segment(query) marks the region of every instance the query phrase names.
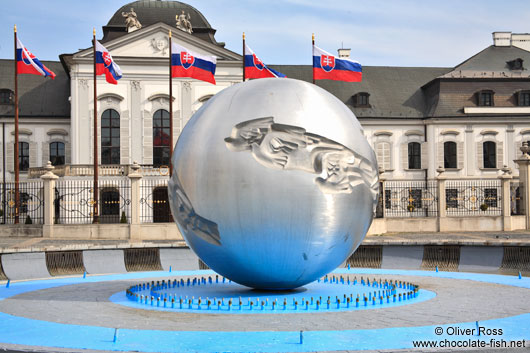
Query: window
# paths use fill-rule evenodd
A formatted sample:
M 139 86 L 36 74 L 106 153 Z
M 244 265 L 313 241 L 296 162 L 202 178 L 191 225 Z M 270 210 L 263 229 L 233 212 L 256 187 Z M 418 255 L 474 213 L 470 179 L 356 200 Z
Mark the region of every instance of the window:
M 480 91 L 478 94 L 478 105 L 481 106 L 494 106 L 494 103 L 493 98 L 494 94 L 493 91 L 488 91 L 490 90 L 486 91 Z
M 449 208 L 458 208 L 458 190 L 456 189 L 446 189 L 446 207 Z
M 449 141 L 444 143 L 444 168 L 449 169 L 454 168 L 452 169 L 457 168 L 457 146 L 456 142 Z
M 420 189 L 410 189 L 409 192 L 409 205 L 413 205 L 414 209 L 418 209 L 422 208 L 422 190 Z
M 156 187 L 153 192 L 153 222 L 157 223 L 158 222 L 172 222 L 171 214 L 168 199 L 168 191 L 167 187 Z
M 355 107 L 370 107 L 369 100 L 369 98 L 370 94 L 366 92 L 362 92 L 353 96 L 354 106 Z
M 484 191 L 484 203 L 489 207 L 497 207 L 497 189 L 495 188 L 485 188 Z
M 19 170 L 22 171 L 27 171 L 29 168 L 29 143 L 25 142 L 19 142 Z
M 486 168 L 496 168 L 496 143 L 491 141 L 487 141 L 483 143 L 483 167 Z
M 408 169 L 421 169 L 421 144 L 417 142 L 412 142 L 408 143 Z
M 0 104 L 12 104 L 13 102 L 13 93 L 11 90 L 7 89 L 0 89 Z
M 65 163 L 65 144 L 62 142 L 52 142 L 49 147 L 50 149 L 49 154 L 51 163 L 55 166 L 60 165 L 64 165 Z
M 386 170 L 391 170 L 390 149 L 390 143 L 388 142 L 378 142 L 376 145 L 376 152 L 377 160 L 379 167 L 383 167 L 385 171 Z
M 530 106 L 530 91 L 520 91 L 518 95 L 518 105 L 521 106 Z
M 170 137 L 170 123 L 169 112 L 161 109 L 156 111 L 153 117 L 153 164 L 156 168 L 163 165 L 168 166 L 170 162 L 170 148 L 171 148 L 169 139 Z
M 385 207 L 386 209 L 390 209 L 392 208 L 391 195 L 391 190 L 386 189 L 385 192 Z
M 108 187 L 101 190 L 100 195 L 101 214 L 99 218 L 101 223 L 119 223 L 120 217 L 120 206 L 119 193 L 117 189 Z
M 108 109 L 103 112 L 101 120 L 101 164 L 120 164 L 120 117 L 118 112 L 112 109 Z

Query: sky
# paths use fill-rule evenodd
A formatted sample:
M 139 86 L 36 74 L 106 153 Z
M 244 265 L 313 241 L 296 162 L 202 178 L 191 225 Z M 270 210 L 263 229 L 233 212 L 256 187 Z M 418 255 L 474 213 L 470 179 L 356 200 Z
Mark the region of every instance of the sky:
M 242 32 L 246 33 L 247 43 L 266 64 L 311 64 L 311 34 L 315 33 L 317 46 L 335 55 L 338 48 L 351 48 L 351 57 L 366 66 L 408 66 L 453 67 L 492 44 L 492 31 L 510 31 L 514 33 L 530 33 L 530 7 L 527 0 L 465 0 L 447 0 L 443 1 L 421 0 L 345 0 L 323 1 L 300 0 L 184 0 L 200 11 L 217 31 L 215 36 L 218 42 L 225 42 L 228 49 L 240 53 Z M 17 24 L 19 37 L 26 47 L 41 60 L 59 60 L 59 54 L 74 53 L 79 49 L 91 46 L 92 28 L 96 28 L 98 39 L 102 38 L 102 28 L 120 7 L 127 4 L 128 0 L 0 0 L 0 59 L 13 59 L 13 25 Z

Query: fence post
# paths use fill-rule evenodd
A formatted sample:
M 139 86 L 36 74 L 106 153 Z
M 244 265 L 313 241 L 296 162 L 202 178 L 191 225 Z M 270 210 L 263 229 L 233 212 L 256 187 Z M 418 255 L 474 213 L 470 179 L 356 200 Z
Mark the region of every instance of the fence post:
M 519 188 L 522 201 L 521 206 L 522 210 L 525 215 L 526 225 L 526 229 L 530 229 L 530 154 L 529 156 L 530 148 L 528 142 L 524 142 L 521 148 L 522 155 L 519 159 L 514 161 L 519 165 Z
M 435 170 L 440 174 L 436 177 L 437 183 L 437 187 L 438 209 L 438 231 L 443 231 L 444 226 L 444 220 L 447 216 L 446 205 L 446 176 L 442 174 L 446 171 L 441 166 Z
M 386 177 L 384 174 L 385 171 L 383 167 L 379 167 L 379 176 L 380 186 L 382 190 L 380 196 L 381 194 L 382 200 L 382 218 L 386 218 L 386 206 L 385 208 L 386 200 L 386 195 L 385 191 Z
M 43 237 L 53 237 L 54 217 L 54 213 L 55 205 L 54 201 L 55 191 L 55 181 L 59 177 L 53 173 L 54 167 L 49 160 L 45 168 L 44 168 L 47 172 L 40 177 L 43 181 L 44 201 L 44 210 L 43 233 Z
M 501 185 L 502 189 L 501 190 L 502 204 L 503 226 L 503 230 L 508 231 L 512 230 L 511 205 L 511 188 L 510 188 L 512 177 L 512 170 L 505 165 L 502 170 L 503 174 L 498 177 L 501 179 Z
M 143 175 L 139 171 L 140 167 L 135 161 L 130 167 L 131 172 L 128 176 L 130 180 L 131 184 L 131 223 L 129 227 L 129 236 L 131 240 L 136 239 L 136 240 L 141 238 L 140 215 L 140 200 L 141 196 L 140 189 L 140 183 Z

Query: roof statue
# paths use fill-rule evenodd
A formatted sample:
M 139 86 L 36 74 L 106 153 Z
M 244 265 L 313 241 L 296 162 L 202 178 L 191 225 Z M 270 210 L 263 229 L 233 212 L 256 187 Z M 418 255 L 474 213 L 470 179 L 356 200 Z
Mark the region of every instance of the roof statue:
M 183 9 L 180 15 L 176 15 L 176 26 L 177 28 L 190 34 L 193 32 L 191 22 L 191 17 L 188 11 L 187 15 Z
M 122 12 L 122 16 L 125 17 L 125 21 L 128 33 L 129 32 L 131 32 L 141 28 L 143 27 L 137 18 L 137 14 L 135 13 L 133 7 L 132 9 L 131 7 L 130 12 Z

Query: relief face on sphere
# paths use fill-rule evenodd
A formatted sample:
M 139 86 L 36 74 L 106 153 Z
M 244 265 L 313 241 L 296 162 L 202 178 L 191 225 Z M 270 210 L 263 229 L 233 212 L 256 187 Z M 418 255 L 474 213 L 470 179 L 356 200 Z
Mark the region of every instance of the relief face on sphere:
M 169 186 L 175 190 L 175 199 L 170 201 L 176 206 L 174 215 L 177 221 L 181 226 L 186 234 L 192 234 L 200 238 L 213 245 L 221 245 L 219 232 L 217 224 L 197 214 L 194 209 L 181 184 L 177 175 L 173 175 L 171 182 L 173 184 Z
M 230 137 L 225 138 L 225 142 L 228 149 L 235 152 L 244 151 L 250 151 L 255 160 L 264 166 L 272 169 L 299 170 L 318 175 L 314 180 L 322 192 L 327 194 L 352 193 L 353 187 L 365 183 L 376 196 L 378 192 L 378 176 L 368 160 L 341 144 L 330 139 L 308 132 L 303 128 L 296 126 L 274 123 L 274 117 L 265 117 L 241 122 L 234 127 Z

